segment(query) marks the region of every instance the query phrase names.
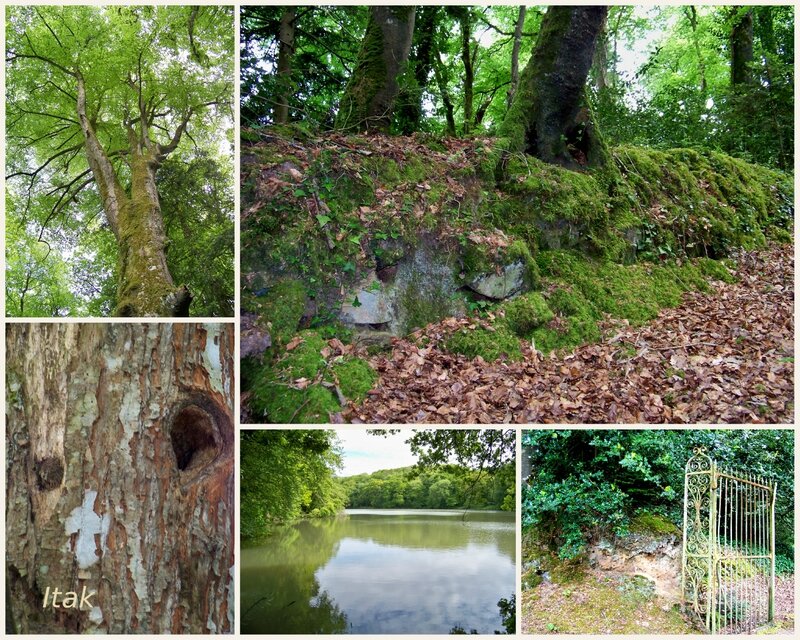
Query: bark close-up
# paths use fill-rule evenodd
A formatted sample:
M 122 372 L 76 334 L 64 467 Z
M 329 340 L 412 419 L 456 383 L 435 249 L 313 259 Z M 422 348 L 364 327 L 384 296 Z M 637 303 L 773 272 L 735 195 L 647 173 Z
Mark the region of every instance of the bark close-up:
M 233 633 L 234 523 L 233 324 L 9 324 L 6 337 L 6 445 L 7 449 L 6 530 L 7 631 L 21 633 Z M 55 589 L 62 593 L 93 594 L 82 607 L 53 607 Z

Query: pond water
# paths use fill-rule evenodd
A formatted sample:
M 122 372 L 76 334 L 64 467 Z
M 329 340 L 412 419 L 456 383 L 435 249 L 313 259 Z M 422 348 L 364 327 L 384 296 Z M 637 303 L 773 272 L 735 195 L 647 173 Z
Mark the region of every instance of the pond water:
M 304 521 L 282 528 L 275 536 L 255 544 L 243 544 L 241 553 L 242 633 L 388 633 L 447 634 L 455 625 L 487 635 L 503 629 L 497 603 L 500 598 L 509 598 L 515 590 L 515 522 L 513 513 L 439 510 L 348 510 L 343 517 Z

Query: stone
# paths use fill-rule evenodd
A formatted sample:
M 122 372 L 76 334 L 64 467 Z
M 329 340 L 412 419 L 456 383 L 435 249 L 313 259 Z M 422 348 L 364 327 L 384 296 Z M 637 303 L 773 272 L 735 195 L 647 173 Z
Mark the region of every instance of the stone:
M 503 300 L 519 293 L 523 290 L 525 282 L 525 265 L 518 260 L 501 268 L 500 273 L 491 273 L 478 276 L 468 283 L 468 287 L 482 296 L 496 300 Z
M 362 325 L 384 324 L 392 321 L 393 315 L 391 307 L 391 294 L 385 290 L 373 271 L 350 292 L 344 300 L 340 313 L 340 319 L 347 324 Z M 359 304 L 353 304 L 357 298 Z

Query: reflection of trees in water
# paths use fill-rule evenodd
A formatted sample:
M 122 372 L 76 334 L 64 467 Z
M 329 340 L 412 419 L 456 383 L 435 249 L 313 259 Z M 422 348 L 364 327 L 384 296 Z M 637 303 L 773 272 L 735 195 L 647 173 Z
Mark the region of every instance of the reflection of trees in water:
M 464 523 L 459 515 L 444 517 L 438 516 L 426 521 L 424 515 L 400 516 L 392 514 L 389 510 L 386 515 L 351 515 L 346 521 L 337 523 L 341 528 L 340 536 L 369 541 L 386 546 L 420 549 L 450 549 L 467 547 L 470 543 L 493 545 L 513 563 L 515 559 L 515 542 L 512 518 L 506 522 L 495 514 L 493 519 L 481 521 L 471 514 Z M 489 514 L 479 514 L 484 517 Z
M 243 633 L 344 633 L 347 627 L 346 615 L 334 604 L 327 592 L 321 592 L 314 573 L 335 555 L 340 538 L 336 519 L 300 522 L 293 526 L 281 527 L 266 541 L 261 541 L 262 546 L 248 548 L 244 546 L 241 582 L 243 611 L 241 629 Z
M 275 534 L 259 544 L 243 542 L 241 579 L 242 601 L 242 618 L 241 629 L 243 633 L 343 633 L 348 631 L 347 616 L 335 603 L 327 591 L 322 591 L 315 574 L 337 554 L 341 539 L 346 538 L 370 541 L 385 546 L 425 549 L 445 549 L 464 548 L 471 544 L 494 546 L 513 563 L 515 555 L 515 541 L 512 524 L 508 527 L 505 519 L 497 514 L 476 514 L 464 523 L 460 516 L 426 518 L 421 515 L 401 516 L 390 514 L 386 516 L 356 516 L 305 521 L 276 529 Z

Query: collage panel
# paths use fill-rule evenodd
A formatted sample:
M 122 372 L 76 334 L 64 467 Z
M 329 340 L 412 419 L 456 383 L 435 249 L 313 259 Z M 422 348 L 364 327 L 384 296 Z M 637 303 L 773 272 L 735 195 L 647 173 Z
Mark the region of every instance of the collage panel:
M 234 317 L 235 288 L 234 251 L 234 15 L 233 6 L 6 6 L 5 120 L 6 168 L 6 317 Z
M 685 430 L 540 429 L 522 431 L 521 490 L 522 549 L 520 619 L 522 634 L 794 634 L 795 438 L 794 429 L 703 429 Z
M 516 430 L 384 430 L 254 429 L 241 430 L 241 634 L 382 634 L 515 633 L 516 539 L 515 530 Z
M 120 634 L 229 633 L 234 632 L 235 529 L 234 324 L 9 323 L 6 327 L 6 520 L 6 628 L 8 633 L 39 634 L 105 633 Z
M 242 406 L 246 423 L 641 424 L 790 424 L 794 423 L 793 78 L 794 7 L 666 6 L 265 6 L 241 6 L 241 240 Z

